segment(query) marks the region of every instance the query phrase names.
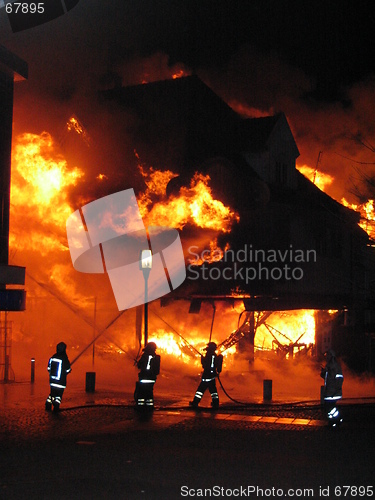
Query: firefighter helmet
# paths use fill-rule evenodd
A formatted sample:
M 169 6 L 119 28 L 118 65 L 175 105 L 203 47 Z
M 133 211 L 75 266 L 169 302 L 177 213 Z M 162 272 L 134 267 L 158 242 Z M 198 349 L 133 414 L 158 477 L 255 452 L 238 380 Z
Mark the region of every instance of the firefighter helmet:
M 157 348 L 157 346 L 154 342 L 150 342 L 145 346 L 144 351 L 148 351 L 155 352 Z
M 336 356 L 335 351 L 332 349 L 330 349 L 326 351 L 326 356 L 329 358 L 335 358 Z
M 216 350 L 217 348 L 217 344 L 214 342 L 209 342 L 206 347 L 205 350 L 211 352 Z
M 65 352 L 66 350 L 67 345 L 63 342 L 61 342 L 57 344 L 56 348 L 56 352 Z

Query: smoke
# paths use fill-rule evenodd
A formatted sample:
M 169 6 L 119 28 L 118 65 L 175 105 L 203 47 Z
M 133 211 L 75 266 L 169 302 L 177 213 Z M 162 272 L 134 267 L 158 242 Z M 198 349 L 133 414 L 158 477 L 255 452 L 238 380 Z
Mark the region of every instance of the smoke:
M 369 175 L 375 172 L 375 153 L 363 146 L 358 139 L 364 139 L 373 145 L 375 144 L 375 133 L 372 112 L 375 102 L 375 85 L 374 76 L 342 89 L 343 99 L 331 102 L 317 100 L 312 96 L 316 83 L 299 69 L 290 65 L 275 53 L 265 54 L 251 46 L 243 46 L 219 72 L 214 68 L 204 68 L 200 73 L 204 81 L 238 112 L 246 117 L 259 117 L 284 111 L 291 128 L 300 154 L 296 165 L 305 165 L 315 170 L 320 150 L 323 154 L 317 170 L 334 177 L 334 181 L 325 191 L 339 202 L 344 197 L 349 200 L 356 201 L 351 192 L 355 182 L 360 183 L 355 167 L 359 167 Z
M 59 140 L 68 117 L 75 113 L 87 128 L 96 146 L 86 156 L 86 166 L 93 176 L 85 183 L 85 192 L 94 197 L 98 191 L 93 190 L 94 180 L 99 173 L 104 173 L 109 178 L 105 185 L 96 186 L 97 190 L 115 190 L 121 183 L 130 185 L 137 165 L 133 155 L 132 118 L 112 109 L 109 116 L 98 103 L 98 90 L 170 78 L 174 75 L 191 75 L 192 69 L 182 61 L 172 63 L 168 54 L 157 47 L 152 51 L 151 40 L 156 27 L 147 34 L 146 24 L 132 29 L 127 20 L 123 24 L 123 37 L 109 36 L 113 29 L 106 31 L 95 27 L 97 23 L 91 23 L 90 30 L 82 33 L 79 21 L 81 6 L 75 11 L 70 14 L 70 37 L 66 35 L 59 22 L 45 26 L 33 34 L 32 45 L 28 38 L 32 33 L 20 33 L 15 39 L 9 36 L 4 43 L 29 62 L 30 72 L 29 81 L 16 84 L 14 123 L 16 135 L 25 131 L 39 133 L 46 130 Z M 374 103 L 374 76 L 341 89 L 342 99 L 333 102 L 317 100 L 312 96 L 317 82 L 301 70 L 289 63 L 277 52 L 264 51 L 251 45 L 243 45 L 220 65 L 194 66 L 194 72 L 237 111 L 246 116 L 263 116 L 281 111 L 286 114 L 300 152 L 297 164 L 315 169 L 319 153 L 324 152 L 318 169 L 336 178 L 327 192 L 339 202 L 344 197 L 351 202 L 356 202 L 351 192 L 358 176 L 354 167 L 365 168 L 367 174 L 374 172 L 374 167 L 362 163 L 374 163 L 374 153 L 362 146 L 357 138 L 364 138 L 371 143 L 375 143 L 373 120 L 371 114 Z M 93 17 L 95 9 L 102 11 L 104 23 L 112 8 L 98 5 L 87 14 Z M 124 43 L 126 32 L 130 38 Z M 54 44 L 48 43 L 51 38 L 55 40 Z M 43 58 L 38 57 L 39 52 L 43 53 Z M 82 36 L 86 42 L 82 46 Z

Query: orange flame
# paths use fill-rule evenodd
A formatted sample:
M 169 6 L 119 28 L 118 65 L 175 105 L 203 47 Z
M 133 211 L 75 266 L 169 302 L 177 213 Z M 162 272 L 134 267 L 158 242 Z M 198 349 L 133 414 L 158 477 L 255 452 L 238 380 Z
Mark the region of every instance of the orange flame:
M 36 250 L 42 255 L 49 251 L 66 252 L 65 233 L 65 223 L 72 210 L 68 201 L 68 190 L 82 178 L 83 174 L 78 168 L 70 169 L 63 157 L 58 154 L 50 134 L 44 132 L 39 135 L 27 133 L 16 138 L 13 150 L 12 201 L 12 222 L 11 244 L 17 250 Z M 201 174 L 195 174 L 189 187 L 182 187 L 177 195 L 165 199 L 167 183 L 177 175 L 170 171 L 160 172 L 151 168 L 147 171 L 140 168 L 147 187 L 146 191 L 140 198 L 139 203 L 141 212 L 148 224 L 164 225 L 181 228 L 188 224 L 193 224 L 200 228 L 226 233 L 230 232 L 232 225 L 240 219 L 232 209 L 213 197 L 209 184 L 210 178 Z M 307 344 L 314 343 L 314 311 L 295 311 L 284 313 L 273 313 L 267 322 L 288 337 L 278 336 L 280 344 L 294 343 L 302 335 L 300 342 Z M 180 359 L 185 363 L 195 362 L 199 367 L 200 360 L 198 355 L 194 358 L 182 341 L 171 332 L 158 329 L 150 335 L 162 351 Z M 64 292 L 71 300 L 75 295 L 75 280 L 68 277 L 63 263 L 54 262 L 49 271 L 49 279 L 58 284 L 64 283 Z M 260 349 L 273 349 L 273 339 L 266 327 L 262 326 L 257 329 L 255 340 L 256 347 Z M 198 330 L 190 333 L 189 337 L 197 350 L 202 351 L 208 340 Z M 211 248 L 212 260 L 221 260 L 223 252 L 217 245 L 217 241 L 213 238 Z M 27 238 L 19 237 L 28 221 L 32 221 L 32 227 Z M 236 349 L 234 345 L 224 353 L 229 361 Z M 366 207 L 369 213 L 373 213 L 373 204 Z
M 280 343 L 283 346 L 291 346 L 295 343 L 309 345 L 315 343 L 315 323 L 314 310 L 297 310 L 295 311 L 275 312 L 267 319 L 266 324 L 273 328 L 268 329 L 264 324 L 260 325 L 257 329 L 255 337 L 255 347 L 262 350 L 277 349 Z M 297 345 L 293 350 L 298 350 Z M 273 335 L 269 332 L 272 331 Z
M 151 341 L 155 342 L 158 347 L 158 351 L 162 353 L 174 356 L 178 358 L 186 364 L 193 364 L 199 367 L 201 366 L 200 361 L 200 354 L 204 354 L 204 349 L 207 344 L 207 338 L 202 337 L 199 331 L 192 333 L 194 348 L 197 350 L 193 352 L 189 350 L 181 339 L 171 332 L 166 331 L 161 328 L 154 331 L 149 339 Z M 228 360 L 236 351 L 236 346 L 233 346 L 223 352 L 224 359 Z
M 71 211 L 67 196 L 67 189 L 76 184 L 83 174 L 78 168 L 69 169 L 65 159 L 56 152 L 52 138 L 50 134 L 44 132 L 40 135 L 25 133 L 16 138 L 12 156 L 13 166 L 11 190 L 11 198 L 13 223 L 11 227 L 22 232 L 28 218 L 33 221 L 33 229 L 28 238 L 17 238 L 12 229 L 10 237 L 10 242 L 16 249 L 25 248 L 37 249 L 42 252 L 57 248 L 63 248 L 52 232 L 57 230 L 59 234 L 65 227 L 65 222 Z
M 375 217 L 374 200 L 370 199 L 366 203 L 360 204 L 352 204 L 348 202 L 345 198 L 342 198 L 341 202 L 344 206 L 349 208 L 357 212 L 361 215 L 361 221 L 359 222 L 359 226 L 366 231 L 369 236 L 373 239 L 375 239 Z
M 210 177 L 196 172 L 191 182 L 190 187 L 181 187 L 179 196 L 172 196 L 167 200 L 156 202 L 148 212 L 151 201 L 151 195 L 158 195 L 165 193 L 166 187 L 170 179 L 177 176 L 172 171 L 161 172 L 157 172 L 151 169 L 148 175 L 142 170 L 144 177 L 149 179 L 146 183 L 147 187 L 147 191 L 139 201 L 141 213 L 146 219 L 149 225 L 154 224 L 163 225 L 181 229 L 188 223 L 194 224 L 201 228 L 225 232 L 230 232 L 232 224 L 239 221 L 238 214 L 218 200 L 214 199 L 209 185 Z
M 317 186 L 320 190 L 325 191 L 333 183 L 334 179 L 331 175 L 324 173 L 306 165 L 299 166 L 297 165 L 296 167 L 299 171 L 303 175 Z
M 72 117 L 71 116 L 66 124 L 66 128 L 68 132 L 74 132 L 79 136 L 80 136 L 87 146 L 90 146 L 90 142 L 91 142 L 90 138 L 86 130 L 80 122 L 77 117 L 73 116 Z

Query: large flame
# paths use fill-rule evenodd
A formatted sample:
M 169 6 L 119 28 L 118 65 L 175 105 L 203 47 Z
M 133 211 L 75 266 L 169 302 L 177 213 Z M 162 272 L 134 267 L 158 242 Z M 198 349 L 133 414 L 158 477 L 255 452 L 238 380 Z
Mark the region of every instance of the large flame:
M 324 192 L 334 181 L 334 177 L 328 174 L 324 173 L 306 165 L 299 166 L 297 165 L 296 167 L 301 174 L 302 174 L 317 186 L 321 190 Z
M 262 350 L 268 350 L 272 349 L 278 351 L 284 347 L 293 347 L 293 352 L 298 351 L 305 346 L 308 346 L 315 343 L 315 325 L 314 310 L 297 310 L 293 311 L 274 312 L 257 330 L 255 338 L 255 347 Z
M 44 132 L 40 135 L 28 133 L 24 133 L 16 138 L 12 156 L 12 168 L 11 201 L 13 222 L 11 226 L 10 243 L 13 248 L 19 249 L 23 248 L 37 250 L 45 252 L 51 249 L 62 248 L 58 238 L 52 233 L 56 230 L 59 235 L 64 231 L 66 220 L 72 210 L 68 202 L 67 189 L 75 185 L 83 175 L 82 171 L 77 168 L 69 169 L 65 159 L 57 153 L 51 134 Z M 32 228 L 27 238 L 18 236 L 17 232 L 23 232 L 25 226 Z
M 146 220 L 148 225 L 156 224 L 181 229 L 188 223 L 193 224 L 202 229 L 209 229 L 220 232 L 230 232 L 233 223 L 239 221 L 239 215 L 229 207 L 224 205 L 220 200 L 216 200 L 213 196 L 212 191 L 209 185 L 210 177 L 199 173 L 195 173 L 192 179 L 189 187 L 181 187 L 178 196 L 171 196 L 170 198 L 161 200 L 151 206 L 152 195 L 160 195 L 165 193 L 168 181 L 177 175 L 170 171 L 162 172 L 156 171 L 152 169 L 147 173 L 141 168 L 142 174 L 146 180 L 147 190 L 144 195 L 139 201 L 141 213 Z
M 272 352 L 288 359 L 299 353 L 312 354 L 311 348 L 315 343 L 315 310 L 296 310 L 292 311 L 274 312 L 268 317 L 266 322 L 257 328 L 254 343 L 255 350 Z M 157 344 L 158 348 L 163 355 L 170 355 L 179 359 L 186 364 L 195 364 L 198 368 L 200 364 L 199 353 L 203 353 L 208 339 L 197 329 L 190 330 L 189 341 L 195 350 L 189 350 L 189 346 L 173 331 L 158 328 L 151 331 L 149 339 Z M 222 347 L 219 351 L 223 353 L 226 365 L 233 363 L 233 357 L 237 352 L 237 345 L 235 344 L 228 348 Z M 227 331 L 227 338 L 233 332 Z
M 359 226 L 366 231 L 369 236 L 374 240 L 375 238 L 375 217 L 374 200 L 370 199 L 366 202 L 361 204 L 354 204 L 350 203 L 344 198 L 342 198 L 341 203 L 345 206 L 357 212 L 361 215 L 361 219 L 359 223 Z
M 172 331 L 167 331 L 161 328 L 158 328 L 153 331 L 149 340 L 155 342 L 160 352 L 167 355 L 171 355 L 179 359 L 186 364 L 193 364 L 198 367 L 200 367 L 200 355 L 205 353 L 205 349 L 208 340 L 202 334 L 199 329 L 190 332 L 190 345 L 180 338 Z M 236 351 L 236 346 L 232 346 L 232 347 L 223 351 L 224 361 L 227 363 Z
M 359 204 L 350 203 L 343 197 L 340 202 L 346 207 L 358 212 L 361 216 L 361 221 L 359 222 L 359 226 L 366 231 L 369 236 L 373 239 L 375 238 L 375 217 L 374 200 L 370 199 L 367 202 Z M 324 173 L 306 165 L 296 167 L 300 172 L 325 193 L 334 180 L 334 177 L 328 174 Z
M 13 152 L 11 244 L 14 250 L 36 250 L 42 258 L 47 252 L 54 252 L 54 258 L 50 259 L 48 275 L 51 282 L 68 301 L 73 302 L 76 292 L 74 280 L 67 272 L 67 263 L 58 256 L 67 253 L 65 230 L 66 219 L 73 212 L 69 202 L 69 190 L 78 183 L 84 174 L 80 169 L 70 167 L 59 152 L 50 134 L 44 132 L 40 135 L 28 133 L 23 134 L 15 138 Z M 168 182 L 177 175 L 171 171 L 162 171 L 140 168 L 146 184 L 146 190 L 138 199 L 140 210 L 146 224 L 166 225 L 180 229 L 188 224 L 203 229 L 208 229 L 213 233 L 229 233 L 232 225 L 239 220 L 238 214 L 213 196 L 209 183 L 210 177 L 196 173 L 191 181 L 190 186 L 181 188 L 178 194 L 166 199 L 166 189 Z M 283 345 L 294 344 L 299 338 L 299 343 L 306 344 L 314 343 L 314 311 L 295 311 L 287 313 L 272 313 L 267 323 L 273 327 L 278 343 L 264 325 L 258 328 L 255 339 L 255 346 L 259 349 L 276 349 Z M 200 332 L 200 325 L 188 332 L 188 345 L 171 330 L 150 327 L 149 339 L 155 341 L 163 353 L 199 367 L 200 363 L 198 352 L 202 352 L 207 342 L 207 333 Z M 213 236 L 211 248 L 212 259 L 218 260 L 224 255 Z M 223 352 L 227 363 L 231 362 L 232 357 L 236 350 L 235 345 Z M 229 322 L 224 321 L 225 327 L 221 341 L 233 331 Z M 80 134 L 80 128 L 78 123 L 71 122 L 73 132 Z M 22 237 L 22 231 L 26 224 L 29 228 L 28 237 Z M 81 298 L 80 303 L 84 309 L 92 306 Z M 238 314 L 229 307 L 235 325 Z M 174 320 L 177 327 L 179 326 L 178 314 Z

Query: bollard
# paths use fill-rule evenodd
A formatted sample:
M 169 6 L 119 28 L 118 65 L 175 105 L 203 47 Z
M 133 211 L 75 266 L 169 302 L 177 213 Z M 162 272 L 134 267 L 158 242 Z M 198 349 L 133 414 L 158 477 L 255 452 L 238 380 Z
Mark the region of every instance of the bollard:
M 86 389 L 85 387 L 86 392 L 95 392 L 95 384 L 96 372 L 86 372 Z
M 263 380 L 263 400 L 266 401 L 271 401 L 272 399 L 272 380 L 271 380 L 265 379 L 267 380 Z
M 35 358 L 31 358 L 31 383 L 34 383 L 35 379 Z

